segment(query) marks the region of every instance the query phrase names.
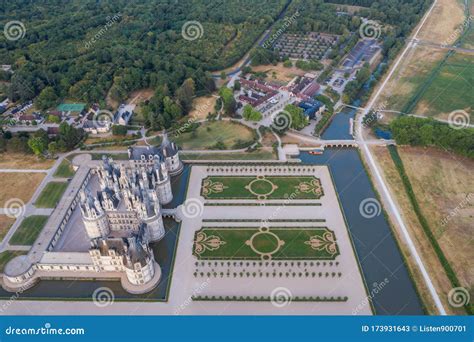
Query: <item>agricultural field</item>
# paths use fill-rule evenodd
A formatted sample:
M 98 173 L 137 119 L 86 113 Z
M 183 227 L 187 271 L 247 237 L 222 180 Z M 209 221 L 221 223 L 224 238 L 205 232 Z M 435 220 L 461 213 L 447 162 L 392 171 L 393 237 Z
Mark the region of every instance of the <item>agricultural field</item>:
M 205 199 L 256 199 L 260 200 L 283 199 L 320 199 L 324 194 L 320 179 L 313 176 L 222 176 L 211 176 L 204 179 L 202 183 L 201 194 Z
M 181 134 L 170 138 L 173 141 L 184 150 L 192 150 L 211 149 L 216 146 L 217 143 L 221 143 L 220 148 L 224 150 L 227 149 L 242 148 L 251 144 L 254 140 L 256 136 L 255 131 L 241 124 L 227 121 L 213 121 L 201 124 L 195 131 Z M 235 145 L 239 143 L 239 147 Z
M 414 45 L 402 61 L 382 92 L 379 104 L 385 109 L 408 112 L 423 115 L 436 116 L 442 114 L 446 115 L 451 112 L 466 107 L 447 108 L 452 101 L 433 101 L 438 96 L 447 98 L 449 93 L 455 92 L 462 81 L 457 77 L 456 72 L 459 74 L 460 69 L 453 66 L 447 70 L 442 70 L 446 75 L 437 81 L 436 71 L 447 56 L 448 50 L 419 43 Z M 451 45 L 458 39 L 462 31 L 460 30 L 465 20 L 464 8 L 460 1 L 440 0 L 418 35 L 418 39 L 441 45 Z M 430 93 L 419 103 L 423 88 L 427 85 L 431 87 L 431 82 L 435 83 Z M 446 83 L 453 79 L 456 84 L 448 89 L 445 95 L 442 89 L 446 89 Z M 463 105 L 463 101 L 457 101 L 457 105 Z M 467 88 L 465 83 L 460 89 Z M 451 64 L 457 64 L 454 60 Z M 464 61 L 460 63 L 467 65 Z
M 420 39 L 441 44 L 452 45 L 459 35 L 458 28 L 464 23 L 465 17 L 463 2 L 458 0 L 439 0 L 433 10 L 432 15 L 428 18 L 423 27 L 420 31 L 419 36 Z
M 417 46 L 412 49 L 398 67 L 382 92 L 379 102 L 384 108 L 398 111 L 402 111 L 415 93 L 428 78 L 432 71 L 440 62 L 447 52 L 441 49 L 422 46 Z
M 433 148 L 425 149 L 421 148 L 399 147 L 398 149 L 423 214 L 428 221 L 429 226 L 461 282 L 462 286 L 470 288 L 474 280 L 468 264 L 474 255 L 469 247 L 470 235 L 469 231 L 474 211 L 472 206 L 474 189 L 474 183 L 469 175 L 469 171 L 474 165 L 472 161 L 459 158 Z M 451 310 L 452 314 L 462 314 L 463 310 L 458 311 L 447 302 L 448 294 L 452 288 L 452 284 L 444 271 L 440 261 L 424 231 L 417 217 L 406 192 L 403 183 L 387 148 L 383 147 L 373 147 L 372 150 L 384 172 L 384 177 L 396 199 L 408 228 L 417 245 L 426 266 L 438 291 L 444 294 L 441 298 L 446 309 Z M 427 307 L 428 312 L 435 314 L 437 311 L 428 290 L 425 286 L 420 273 L 412 257 L 404 244 L 400 244 L 407 257 L 409 267 L 418 285 L 418 289 Z M 398 240 L 403 241 L 403 237 L 397 234 Z
M 474 50 L 474 27 L 472 19 L 470 22 L 469 30 L 463 38 L 462 44 L 461 45 L 463 48 L 470 49 Z M 471 1 L 471 6 L 470 10 L 471 20 L 473 15 L 474 17 L 474 1 Z M 468 21 L 463 22 L 466 28 L 468 23 Z
M 414 110 L 415 113 L 427 116 L 434 116 L 446 119 L 452 111 L 459 110 L 463 110 L 470 114 L 472 119 L 474 119 L 474 93 L 473 89 L 474 79 L 474 60 L 473 55 L 459 53 L 455 53 L 449 57 L 438 72 L 435 78 L 428 85 L 420 95 L 418 102 Z M 412 100 L 416 101 L 416 98 Z
M 38 208 L 54 208 L 59 202 L 68 185 L 68 182 L 49 182 L 39 196 L 34 205 Z
M 193 253 L 198 259 L 253 260 L 292 260 L 296 259 L 315 260 L 334 260 L 339 253 L 339 249 L 333 232 L 324 227 L 312 228 L 282 228 L 278 227 L 266 228 L 216 228 L 204 228 L 196 232 L 195 236 Z
M 4 207 L 7 202 L 12 199 L 17 199 L 25 203 L 29 202 L 35 191 L 45 177 L 45 173 L 0 173 L 0 207 Z
M 49 217 L 48 216 L 33 215 L 24 218 L 20 225 L 15 232 L 9 242 L 12 245 L 32 245 L 36 239 L 46 223 Z
M 454 268 L 458 277 L 463 285 L 469 288 L 474 284 L 474 275 L 469 265 L 474 256 L 474 251 L 472 247 L 472 222 L 474 215 L 474 180 L 471 173 L 474 168 L 474 161 L 461 158 L 435 149 L 426 150 L 410 148 L 401 148 L 399 152 L 423 213 L 446 256 Z

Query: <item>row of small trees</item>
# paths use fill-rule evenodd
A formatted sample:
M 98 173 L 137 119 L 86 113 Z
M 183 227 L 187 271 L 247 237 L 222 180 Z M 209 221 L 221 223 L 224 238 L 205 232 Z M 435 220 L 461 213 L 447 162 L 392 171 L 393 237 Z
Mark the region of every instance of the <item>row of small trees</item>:
M 311 266 L 309 267 L 320 266 L 339 266 L 339 261 L 332 262 L 334 261 L 315 261 L 317 262 L 311 261 L 267 261 L 263 262 L 259 261 L 255 261 L 251 262 L 247 261 L 196 261 L 195 264 L 196 267 L 203 266 L 216 266 L 214 267 L 221 266 L 234 266 L 247 267 L 254 266 L 276 267 L 274 266 L 283 267 L 281 266 L 288 267 L 288 266 L 292 267 L 296 266 L 299 267 L 303 266 L 304 267 Z
M 209 296 L 205 295 L 206 296 L 194 296 L 191 298 L 195 301 L 258 301 L 262 302 L 269 301 L 267 302 L 278 300 L 278 298 L 267 296 L 217 296 L 213 295 Z M 297 302 L 305 302 L 303 301 L 312 302 L 344 302 L 348 300 L 348 296 L 294 296 L 285 300 L 288 302 L 294 301 Z
M 293 277 L 291 278 L 313 277 L 311 278 L 320 277 L 318 278 L 326 277 L 326 278 L 330 277 L 334 278 L 343 276 L 341 272 L 310 272 L 306 270 L 303 272 L 278 272 L 274 269 L 273 272 L 262 272 L 261 270 L 250 272 L 245 270 L 238 272 L 231 272 L 229 269 L 225 272 L 222 271 L 218 272 L 214 270 L 206 272 L 198 272 L 197 270 L 193 273 L 194 277 L 208 277 L 206 278 L 215 277 L 213 278 L 222 277 L 220 278 L 226 277 L 241 278 L 245 277 L 262 278 L 277 277 L 281 278 L 283 277 L 288 278 Z

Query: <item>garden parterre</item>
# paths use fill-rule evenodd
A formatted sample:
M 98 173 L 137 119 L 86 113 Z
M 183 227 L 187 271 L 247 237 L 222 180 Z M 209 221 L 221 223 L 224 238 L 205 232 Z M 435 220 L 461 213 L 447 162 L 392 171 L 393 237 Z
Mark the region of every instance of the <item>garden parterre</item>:
M 242 228 L 204 228 L 196 232 L 194 243 L 194 249 L 193 254 L 199 259 L 254 260 L 290 260 L 294 259 L 307 260 L 322 260 L 326 259 L 333 260 L 338 256 L 339 252 L 334 233 L 325 227 L 285 228 L 278 227 Z

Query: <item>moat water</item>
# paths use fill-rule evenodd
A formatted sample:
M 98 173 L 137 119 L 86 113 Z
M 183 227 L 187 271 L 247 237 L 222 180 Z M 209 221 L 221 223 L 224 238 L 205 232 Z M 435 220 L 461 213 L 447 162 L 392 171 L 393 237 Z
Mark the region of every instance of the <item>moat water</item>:
M 354 119 L 357 110 L 347 107 L 335 114 L 330 124 L 323 133 L 321 137 L 326 140 L 350 140 L 354 139 L 350 132 L 350 118 Z M 360 102 L 356 101 L 353 105 L 358 106 Z
M 349 230 L 367 287 L 367 291 L 372 300 L 377 315 L 420 315 L 424 314 L 421 301 L 418 296 L 411 278 L 408 272 L 390 227 L 382 212 L 373 218 L 367 218 L 361 215 L 359 208 L 361 202 L 368 198 L 377 198 L 369 178 L 360 158 L 358 151 L 354 148 L 342 148 L 338 149 L 328 149 L 321 155 L 311 155 L 303 152 L 299 157 L 303 162 L 309 164 L 328 165 L 332 175 L 348 226 Z

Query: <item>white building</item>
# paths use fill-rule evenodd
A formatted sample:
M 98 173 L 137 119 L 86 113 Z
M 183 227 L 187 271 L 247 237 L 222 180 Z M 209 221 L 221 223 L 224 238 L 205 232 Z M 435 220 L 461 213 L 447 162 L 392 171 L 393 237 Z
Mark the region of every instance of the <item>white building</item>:
M 114 116 L 114 120 L 116 124 L 126 126 L 129 122 L 133 114 L 134 108 L 135 110 L 135 105 L 129 105 L 121 104 L 117 112 L 116 112 Z

